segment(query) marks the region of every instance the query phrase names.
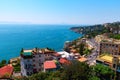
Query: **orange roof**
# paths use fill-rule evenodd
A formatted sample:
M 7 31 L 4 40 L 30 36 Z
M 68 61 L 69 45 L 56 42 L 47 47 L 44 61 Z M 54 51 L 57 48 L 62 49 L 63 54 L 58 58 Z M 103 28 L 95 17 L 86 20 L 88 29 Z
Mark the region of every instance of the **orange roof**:
M 10 76 L 11 76 L 13 72 L 13 68 L 12 65 L 8 65 L 6 66 L 5 66 L 1 68 L 0 69 L 0 78 L 10 78 Z
M 66 58 L 60 58 L 59 62 L 62 64 L 70 64 L 70 60 L 69 62 Z
M 85 62 L 87 59 L 84 57 L 82 57 L 78 59 L 78 61 L 83 62 Z
M 56 65 L 54 61 L 45 61 L 44 64 L 44 68 L 47 69 L 52 69 L 56 68 Z

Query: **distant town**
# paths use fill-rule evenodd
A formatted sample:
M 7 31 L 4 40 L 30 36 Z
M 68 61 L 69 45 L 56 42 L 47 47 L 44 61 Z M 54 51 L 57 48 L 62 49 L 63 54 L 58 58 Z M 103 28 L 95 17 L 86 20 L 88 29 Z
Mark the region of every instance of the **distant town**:
M 58 52 L 53 49 L 49 48 L 40 48 L 36 47 L 32 49 L 21 49 L 20 54 L 20 56 L 15 58 L 10 59 L 8 62 L 6 60 L 2 60 L 0 63 L 0 79 L 4 79 L 23 80 L 120 80 L 120 22 L 115 22 L 111 23 L 108 23 L 95 25 L 89 26 L 71 27 L 73 28 L 69 29 L 77 33 L 82 33 L 84 36 L 75 40 L 71 41 L 65 41 L 63 50 Z

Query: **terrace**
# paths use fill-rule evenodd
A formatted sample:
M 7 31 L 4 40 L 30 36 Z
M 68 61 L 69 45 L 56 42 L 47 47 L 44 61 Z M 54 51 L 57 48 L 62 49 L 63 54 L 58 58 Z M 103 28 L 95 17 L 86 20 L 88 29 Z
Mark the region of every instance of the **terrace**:
M 21 56 L 25 58 L 32 58 L 32 50 L 23 50 L 23 52 L 21 52 Z
M 113 59 L 112 55 L 104 54 L 102 55 L 101 55 L 95 60 L 99 63 L 102 63 L 106 65 L 112 66 L 112 59 Z

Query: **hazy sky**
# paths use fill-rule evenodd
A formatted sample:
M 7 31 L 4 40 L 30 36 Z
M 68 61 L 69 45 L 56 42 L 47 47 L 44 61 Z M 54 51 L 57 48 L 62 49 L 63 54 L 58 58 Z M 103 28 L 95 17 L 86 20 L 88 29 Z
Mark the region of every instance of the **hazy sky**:
M 26 23 L 43 24 L 93 24 L 109 22 L 120 21 L 120 0 L 0 0 L 0 23 L 12 22 L 13 23 Z

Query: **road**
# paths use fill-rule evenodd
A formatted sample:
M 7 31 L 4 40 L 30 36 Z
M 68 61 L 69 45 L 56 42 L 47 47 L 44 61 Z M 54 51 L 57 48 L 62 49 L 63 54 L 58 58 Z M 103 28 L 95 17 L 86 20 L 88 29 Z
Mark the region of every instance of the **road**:
M 94 50 L 92 50 L 92 53 L 88 56 L 87 57 L 87 61 L 88 59 L 87 63 L 91 65 L 95 63 L 96 61 L 97 55 L 98 57 L 98 52 L 99 46 L 95 41 L 94 39 L 90 39 L 88 40 L 92 45 L 93 47 L 94 45 Z

